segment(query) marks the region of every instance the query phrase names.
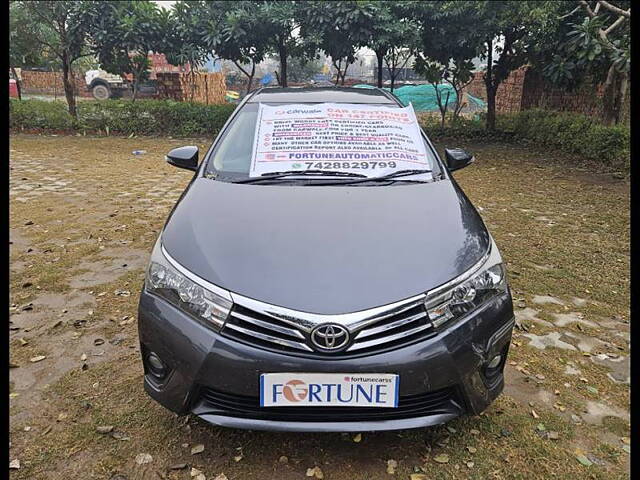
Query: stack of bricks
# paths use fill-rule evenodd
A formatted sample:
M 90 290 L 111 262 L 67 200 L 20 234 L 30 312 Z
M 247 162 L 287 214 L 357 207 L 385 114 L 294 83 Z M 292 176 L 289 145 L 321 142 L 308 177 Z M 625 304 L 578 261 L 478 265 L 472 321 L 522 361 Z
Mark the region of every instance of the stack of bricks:
M 499 85 L 496 94 L 496 113 L 516 113 L 522 110 L 523 89 L 528 68 L 525 66 L 511 72 L 507 78 Z
M 575 112 L 594 117 L 602 118 L 604 113 L 603 109 L 604 105 L 602 100 L 604 91 L 604 85 L 587 81 L 579 88 L 570 92 L 553 86 L 546 82 L 542 76 L 532 70 L 528 70 L 525 81 L 522 102 L 522 109 L 540 108 L 551 110 Z
M 159 98 L 168 98 L 180 101 L 190 101 L 198 103 L 211 104 L 217 104 L 226 103 L 225 97 L 226 93 L 226 86 L 224 74 L 220 73 L 197 73 L 193 74 L 189 73 L 157 72 L 158 92 Z
M 603 85 L 587 81 L 578 89 L 571 91 L 553 86 L 543 78 L 543 76 L 528 66 L 524 66 L 510 73 L 506 80 L 499 85 L 496 95 L 496 113 L 512 113 L 535 108 L 539 108 L 557 111 L 575 112 L 599 118 L 603 118 Z M 465 89 L 466 92 L 485 101 L 487 97 L 483 77 L 484 71 L 475 72 L 473 80 Z M 629 103 L 628 95 L 623 111 L 628 115 Z
M 465 93 L 468 93 L 475 97 L 486 101 L 486 89 L 483 77 L 484 73 L 482 70 L 475 72 L 472 80 L 464 89 Z
M 178 101 L 182 101 L 182 90 L 179 73 L 167 72 L 158 72 L 156 75 L 157 83 L 158 97 L 163 98 L 172 99 Z
M 40 94 L 64 96 L 64 90 L 61 72 L 49 72 L 22 70 L 21 75 L 21 87 L 23 93 L 32 94 Z M 75 94 L 79 96 L 92 96 L 87 89 L 84 80 L 84 76 L 80 73 L 76 72 L 74 77 L 75 89 Z

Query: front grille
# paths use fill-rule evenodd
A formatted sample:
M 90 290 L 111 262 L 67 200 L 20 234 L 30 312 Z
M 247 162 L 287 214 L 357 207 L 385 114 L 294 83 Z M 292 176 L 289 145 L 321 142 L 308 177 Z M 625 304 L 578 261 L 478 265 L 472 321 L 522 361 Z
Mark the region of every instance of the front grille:
M 194 410 L 195 415 L 214 414 L 235 417 L 279 421 L 312 422 L 369 421 L 411 418 L 443 414 L 462 414 L 462 405 L 455 387 L 450 387 L 435 391 L 414 395 L 400 396 L 397 408 L 357 407 L 338 407 L 334 406 L 320 407 L 260 407 L 258 397 L 237 395 L 225 393 L 206 387 L 200 387 L 200 402 Z
M 284 309 L 271 310 L 259 302 L 235 303 L 221 333 L 238 341 L 269 350 L 330 358 L 373 353 L 401 346 L 434 335 L 435 331 L 430 321 L 421 296 L 383 308 L 343 315 L 321 315 L 287 311 L 283 313 Z M 333 352 L 316 348 L 311 341 L 311 331 L 315 327 L 324 323 L 338 323 L 349 330 L 350 342 L 339 351 Z
M 303 330 L 267 315 L 243 307 L 239 305 L 234 305 L 222 331 L 226 335 L 244 342 L 267 348 L 288 351 L 314 352 L 308 343 L 308 336 Z

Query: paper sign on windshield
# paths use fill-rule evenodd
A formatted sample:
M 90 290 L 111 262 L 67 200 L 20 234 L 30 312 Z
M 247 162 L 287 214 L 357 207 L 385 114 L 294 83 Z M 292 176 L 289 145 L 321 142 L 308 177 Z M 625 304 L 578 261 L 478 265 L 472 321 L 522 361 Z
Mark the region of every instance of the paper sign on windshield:
M 372 105 L 323 103 L 314 105 L 304 104 L 294 104 L 278 106 L 260 105 L 254 141 L 250 177 L 256 177 L 273 172 L 315 170 L 358 173 L 370 177 L 376 177 L 397 171 L 410 169 L 431 170 L 431 162 L 412 107 L 394 108 Z

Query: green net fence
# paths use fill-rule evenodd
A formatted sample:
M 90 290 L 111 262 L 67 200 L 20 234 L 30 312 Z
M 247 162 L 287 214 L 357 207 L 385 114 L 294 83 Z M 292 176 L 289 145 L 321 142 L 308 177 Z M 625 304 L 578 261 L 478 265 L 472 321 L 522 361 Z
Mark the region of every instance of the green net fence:
M 419 112 L 438 111 L 438 107 L 436 95 L 436 87 L 432 85 L 406 85 L 394 89 L 393 93 L 401 102 L 405 106 L 412 104 L 415 111 Z M 449 109 L 458 101 L 457 96 L 455 91 L 451 85 L 443 83 L 436 86 L 441 95 L 444 104 L 448 96 Z M 486 110 L 486 103 L 482 100 L 467 93 L 468 102 L 462 111 L 471 112 L 482 111 Z M 353 87 L 360 88 L 375 88 L 374 86 L 366 84 L 358 84 Z M 385 87 L 385 90 L 390 91 L 390 89 Z

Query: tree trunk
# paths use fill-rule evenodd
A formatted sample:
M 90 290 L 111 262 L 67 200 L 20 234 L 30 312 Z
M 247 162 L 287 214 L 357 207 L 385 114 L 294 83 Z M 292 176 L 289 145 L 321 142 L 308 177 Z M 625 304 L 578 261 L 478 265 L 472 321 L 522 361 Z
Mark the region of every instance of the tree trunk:
M 256 62 L 252 61 L 252 68 L 251 73 L 248 77 L 247 92 L 246 90 L 247 95 L 251 90 L 253 78 L 255 74 L 255 63 Z
M 287 51 L 286 47 L 282 41 L 280 41 L 278 50 L 280 61 L 280 83 L 282 87 L 288 87 L 287 78 Z
M 395 81 L 396 73 L 394 68 L 394 72 L 392 72 L 390 76 L 391 78 L 390 90 L 393 94 L 395 83 Z
M 624 106 L 626 97 L 628 89 L 628 74 L 623 72 L 620 84 L 619 95 L 619 106 L 617 119 L 616 124 L 623 122 Z
M 336 69 L 336 75 L 335 84 L 336 86 L 340 84 L 342 75 L 342 69 L 341 71 L 342 65 L 342 59 L 335 61 L 335 59 L 332 63 L 333 65 Z
M 345 61 L 346 65 L 345 64 L 345 68 L 342 74 L 342 76 L 341 85 L 344 86 L 345 82 L 346 75 L 349 65 L 351 65 L 347 62 L 349 61 Z
M 377 76 L 377 86 L 380 88 L 384 87 L 383 86 L 383 61 L 385 52 L 381 50 L 374 52 L 376 53 L 377 61 L 377 69 L 378 67 Z
M 14 78 L 16 82 L 16 90 L 17 88 L 18 99 L 20 100 L 22 99 L 21 94 L 21 85 L 20 80 L 17 75 L 17 73 L 14 67 L 12 65 L 10 68 Z
M 65 94 L 68 105 L 69 114 L 77 121 L 77 115 L 76 102 L 74 94 L 74 90 L 73 73 L 71 69 L 70 60 L 67 52 L 66 51 L 63 53 L 62 60 L 63 86 L 64 86 Z
M 252 60 L 252 68 L 250 73 L 244 69 L 238 61 L 234 60 L 233 61 L 233 62 L 236 66 L 247 78 L 247 86 L 246 93 L 248 94 L 251 90 L 253 78 L 255 74 L 255 69 L 256 65 L 254 60 Z M 279 81 L 278 74 L 276 71 L 276 78 L 278 78 L 278 83 Z
M 494 131 L 496 122 L 496 108 L 495 103 L 496 93 L 496 89 L 492 87 L 487 87 L 487 110 L 486 129 L 490 131 Z
M 132 102 L 135 102 L 137 96 L 138 86 L 138 82 L 136 74 L 135 76 L 134 74 L 133 83 Z
M 610 126 L 620 123 L 622 119 L 622 112 L 628 86 L 627 74 L 616 71 L 612 65 L 604 85 L 603 100 L 603 123 Z
M 488 49 L 487 54 L 487 69 L 485 73 L 484 78 L 487 96 L 487 108 L 486 129 L 493 132 L 495 129 L 496 116 L 495 105 L 495 100 L 497 88 L 494 84 L 493 73 L 493 46 L 492 39 L 488 39 L 487 42 Z
M 446 114 L 448 107 L 450 95 L 450 91 L 447 91 L 447 93 L 443 111 L 442 110 L 441 128 L 444 129 L 445 124 Z

